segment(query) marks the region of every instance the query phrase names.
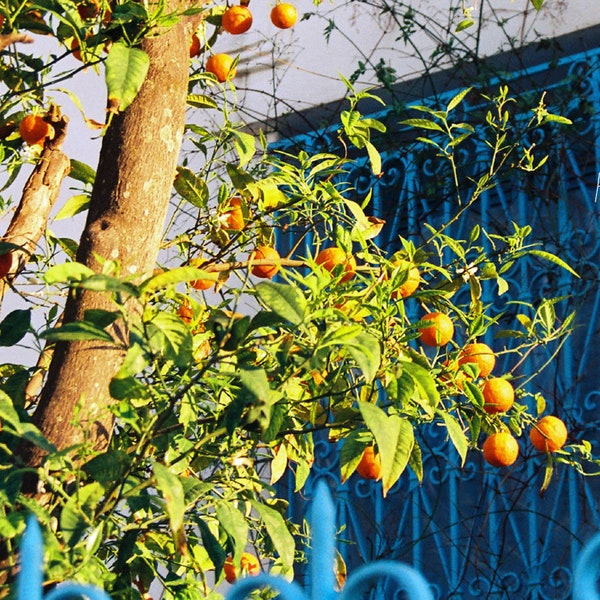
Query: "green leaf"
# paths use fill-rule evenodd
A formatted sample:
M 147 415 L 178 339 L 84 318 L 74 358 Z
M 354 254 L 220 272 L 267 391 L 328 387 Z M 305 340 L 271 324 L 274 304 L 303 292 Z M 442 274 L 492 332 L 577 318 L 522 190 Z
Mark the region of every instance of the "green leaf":
M 472 404 L 481 408 L 484 406 L 485 401 L 480 387 L 474 384 L 470 381 L 466 380 L 463 384 L 463 391 L 465 395 Z
M 108 450 L 107 452 L 98 455 L 94 457 L 82 466 L 85 473 L 105 486 L 117 481 L 121 481 L 131 463 L 131 459 L 126 452 L 119 450 Z
M 218 108 L 218 104 L 211 98 L 207 96 L 199 94 L 189 94 L 187 97 L 187 104 L 192 107 L 196 108 L 209 109 L 214 109 Z
M 248 186 L 256 182 L 255 181 L 254 178 L 248 173 L 241 168 L 231 163 L 226 164 L 226 169 L 229 176 L 234 187 L 239 190 L 244 190 Z
M 302 323 L 304 319 L 307 305 L 306 300 L 302 292 L 298 287 L 291 285 L 265 281 L 258 284 L 255 289 L 259 298 L 265 306 L 279 316 L 285 319 L 294 325 L 298 325 Z
M 185 367 L 192 363 L 193 340 L 189 329 L 177 315 L 165 312 L 161 312 L 154 315 L 151 320 L 147 325 L 149 336 L 149 344 L 153 351 L 164 356 L 167 360 L 171 360 L 177 367 Z
M 80 263 L 74 262 L 67 262 L 65 263 L 51 266 L 44 274 L 44 280 L 46 284 L 51 285 L 59 283 L 68 283 L 80 281 L 87 277 L 94 275 L 94 271 L 88 267 Z
M 403 370 L 411 376 L 419 392 L 420 397 L 427 401 L 427 405 L 433 409 L 438 406 L 440 399 L 439 392 L 430 371 L 414 362 L 404 361 L 400 361 Z M 427 411 L 432 415 L 432 411 Z
M 138 296 L 138 291 L 136 286 L 130 283 L 123 281 L 116 277 L 99 273 L 95 273 L 87 278 L 83 278 L 78 284 L 78 287 L 93 291 L 104 292 L 122 293 L 128 296 L 130 295 L 136 297 Z
M 455 95 L 449 102 L 447 106 L 446 111 L 448 112 L 452 111 L 455 107 L 459 105 L 465 97 L 471 90 L 473 88 L 469 87 L 463 90 L 462 90 Z
M 93 482 L 78 489 L 67 501 L 60 514 L 60 525 L 62 536 L 65 541 L 70 547 L 74 547 L 84 534 L 90 527 L 90 523 L 93 513 L 104 493 L 104 487 L 98 482 Z
M 199 528 L 203 546 L 206 550 L 210 559 L 215 567 L 216 572 L 215 574 L 217 578 L 219 577 L 227 556 L 225 551 L 204 520 L 198 517 L 195 521 Z
M 279 188 L 277 182 L 270 178 L 266 178 L 252 183 L 247 186 L 248 191 L 255 197 L 262 196 L 262 203 L 265 210 L 273 209 L 283 206 L 289 201 L 287 196 Z
M 443 134 L 444 130 L 439 124 L 434 122 L 427 119 L 413 118 L 401 121 L 400 124 L 407 125 L 411 127 L 424 129 L 442 132 Z
M 531 0 L 533 7 L 538 11 L 541 9 L 544 3 L 544 0 Z
M 371 164 L 371 168 L 374 175 L 381 175 L 382 164 L 381 155 L 373 144 L 368 140 L 365 145 L 369 158 Z
M 288 460 L 287 453 L 285 449 L 285 445 L 281 444 L 278 449 L 270 463 L 270 484 L 272 485 L 279 481 L 284 474 L 287 469 L 288 464 Z
M 415 474 L 420 484 L 422 483 L 424 474 L 423 464 L 422 457 L 422 452 L 420 447 L 416 441 L 415 442 L 411 454 L 409 461 L 409 466 Z
M 70 159 L 70 170 L 68 174 L 69 177 L 87 185 L 93 185 L 95 181 L 96 171 L 88 165 L 76 159 Z
M 233 554 L 235 560 L 239 560 L 248 542 L 248 533 L 249 527 L 242 513 L 236 507 L 225 501 L 217 501 L 215 508 L 215 513 L 220 526 L 226 533 L 232 543 L 234 551 Z
M 90 201 L 90 196 L 87 194 L 81 194 L 70 197 L 54 218 L 55 220 L 59 220 L 72 217 L 88 209 Z
M 134 377 L 121 377 L 114 377 L 109 384 L 109 390 L 111 397 L 120 400 L 127 400 L 137 407 L 146 403 L 152 398 L 150 389 Z
M 579 278 L 579 274 L 564 261 L 555 255 L 551 253 L 541 250 L 531 249 L 526 252 L 528 253 L 553 263 L 561 267 L 566 270 L 573 275 Z
M 474 25 L 475 21 L 471 18 L 467 18 L 469 19 L 464 19 L 460 21 L 457 25 L 455 30 L 457 33 L 462 31 Z
M 453 416 L 446 412 L 440 410 L 438 412 L 445 424 L 451 441 L 456 449 L 461 459 L 461 466 L 463 466 L 465 462 L 469 444 L 468 439 L 460 424 Z
M 266 371 L 260 368 L 255 368 L 253 369 L 241 369 L 239 375 L 242 386 L 254 397 L 258 399 L 267 399 L 270 393 L 270 387 Z
M 256 152 L 255 139 L 253 135 L 248 133 L 236 130 L 232 130 L 231 133 L 233 137 L 233 142 L 235 150 L 240 160 L 239 167 L 244 169 L 248 164 Z
M 108 100 L 110 108 L 113 112 L 123 111 L 133 102 L 146 77 L 150 62 L 148 55 L 142 49 L 129 47 L 120 42 L 115 42 L 111 47 L 105 62 L 106 73 L 105 77 L 108 91 Z
M 367 332 L 361 331 L 359 334 L 342 342 L 343 347 L 348 351 L 361 370 L 367 382 L 373 381 L 379 369 L 381 362 L 381 352 L 379 340 Z
M 208 203 L 209 195 L 208 187 L 204 179 L 197 176 L 189 169 L 184 167 L 178 166 L 177 173 L 174 182 L 174 188 L 181 197 L 191 204 L 199 208 L 206 208 Z
M 142 283 L 139 288 L 141 294 L 152 294 L 160 289 L 167 288 L 185 282 L 200 279 L 213 279 L 217 281 L 217 274 L 208 272 L 191 266 L 182 266 L 165 271 L 151 277 Z
M 78 321 L 67 323 L 59 327 L 48 329 L 39 334 L 39 337 L 52 341 L 75 341 L 100 340 L 114 344 L 115 342 L 111 335 L 107 332 L 97 327 L 93 324 L 85 321 Z
M 365 432 L 357 430 L 351 432 L 348 436 L 344 438 L 339 457 L 341 474 L 341 482 L 344 483 L 356 469 L 362 457 L 364 450 L 367 445 L 367 441 L 365 437 Z
M 359 402 L 359 408 L 367 427 L 373 434 L 377 443 L 382 465 L 382 481 L 384 498 L 392 486 L 396 483 L 408 464 L 414 447 L 414 432 L 412 424 L 406 419 L 394 414 L 388 415 L 376 405 L 364 402 Z
M 287 527 L 284 519 L 278 511 L 256 500 L 251 499 L 250 503 L 263 522 L 275 549 L 279 555 L 281 560 L 284 574 L 292 571 L 295 549 L 295 542 L 293 537 Z
M 562 124 L 570 125 L 574 124 L 572 120 L 566 117 L 549 113 L 546 113 L 543 118 L 543 122 L 554 122 Z M 540 165 L 541 167 L 541 162 Z
M 166 503 L 166 509 L 175 544 L 180 552 L 184 552 L 185 540 L 184 521 L 186 505 L 184 491 L 182 483 L 178 476 L 173 473 L 165 466 L 156 462 L 153 465 L 153 470 L 156 482 L 156 488 L 162 495 Z
M 101 309 L 87 309 L 84 313 L 84 321 L 91 323 L 102 329 L 103 329 L 115 322 L 122 315 L 117 311 L 109 311 Z
M 0 323 L 0 346 L 8 347 L 13 346 L 19 342 L 26 334 L 30 330 L 31 314 L 31 309 L 24 310 L 18 309 L 9 313 Z
M 19 416 L 14 407 L 12 399 L 2 390 L 0 390 L 0 413 L 3 425 L 8 426 L 16 432 L 20 430 L 21 422 Z

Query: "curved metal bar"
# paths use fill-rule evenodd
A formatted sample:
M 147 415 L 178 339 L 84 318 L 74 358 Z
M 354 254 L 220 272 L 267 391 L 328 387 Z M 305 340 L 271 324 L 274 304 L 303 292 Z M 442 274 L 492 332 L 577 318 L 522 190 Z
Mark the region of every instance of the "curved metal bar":
M 574 571 L 573 590 L 573 600 L 600 600 L 600 595 L 598 591 L 598 579 L 600 575 L 600 534 L 596 534 L 585 546 L 578 560 Z
M 360 593 L 371 583 L 375 582 L 385 577 L 395 580 L 406 593 L 408 600 L 434 600 L 429 584 L 417 570 L 405 564 L 384 560 L 365 565 L 356 570 L 348 579 L 339 600 L 355 600 L 360 597 Z
M 27 520 L 25 532 L 23 534 L 21 542 L 20 570 L 17 576 L 16 586 L 17 588 L 17 600 L 42 600 L 43 578 L 43 540 L 39 524 L 34 516 L 30 515 Z
M 297 583 L 286 581 L 283 577 L 261 574 L 254 577 L 249 577 L 237 580 L 230 590 L 227 595 L 227 600 L 245 600 L 252 591 L 259 590 L 267 586 L 276 589 L 280 594 L 281 600 L 309 600 Z
M 81 596 L 82 597 L 89 598 L 89 600 L 110 600 L 110 597 L 102 590 L 94 586 L 69 582 L 65 582 L 60 584 L 44 596 L 44 600 L 56 600 L 64 598 L 66 600 L 71 600 L 75 597 Z
M 57 600 L 61 598 L 71 598 L 80 596 L 93 600 L 110 600 L 109 596 L 102 590 L 94 586 L 81 584 L 73 582 L 63 582 L 43 597 L 43 566 L 44 548 L 43 539 L 38 521 L 34 516 L 30 515 L 27 520 L 26 529 L 22 537 L 20 562 L 21 568 L 17 576 L 17 600 Z

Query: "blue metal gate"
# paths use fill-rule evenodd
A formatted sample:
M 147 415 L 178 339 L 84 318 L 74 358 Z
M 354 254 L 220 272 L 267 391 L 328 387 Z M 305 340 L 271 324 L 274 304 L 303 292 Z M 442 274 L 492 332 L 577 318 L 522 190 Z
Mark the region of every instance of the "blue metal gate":
M 472 455 L 463 469 L 457 456 L 453 456 L 441 430 L 432 428 L 419 442 L 424 450 L 424 484 L 407 472 L 384 500 L 378 485 L 354 477 L 341 485 L 335 445 L 316 440 L 316 465 L 304 491 L 310 499 L 315 481 L 326 479 L 338 498 L 337 521 L 342 530 L 340 550 L 350 569 L 377 559 L 395 559 L 414 565 L 434 584 L 436 598 L 535 599 L 563 600 L 571 597 L 574 563 L 583 543 L 600 528 L 600 479 L 585 477 L 568 468 L 556 468 L 551 486 L 542 497 L 538 493 L 543 477 L 545 459 L 524 447 L 518 465 L 500 473 Z M 600 391 L 597 384 L 599 309 L 598 267 L 600 263 L 599 206 L 596 200 L 600 159 L 600 51 L 593 51 L 513 74 L 490 85 L 519 83 L 551 69 L 556 76 L 554 83 L 546 86 L 548 104 L 559 105 L 558 112 L 574 120 L 573 128 L 542 128 L 532 142 L 551 155 L 543 170 L 523 181 L 502 181 L 449 233 L 464 238 L 475 222 L 490 231 L 506 231 L 511 222 L 532 224 L 535 239 L 570 263 L 581 275 L 580 281 L 564 278 L 555 266 L 528 261 L 510 282 L 511 298 L 534 302 L 546 295 L 572 295 L 565 312 L 578 308 L 576 330 L 549 367 L 528 388 L 541 390 L 550 404 L 549 409 L 565 420 L 574 439 L 585 438 L 600 448 Z M 413 142 L 383 154 L 383 176 L 376 178 L 360 163 L 350 174 L 358 201 L 373 188 L 373 213 L 387 222 L 378 244 L 393 250 L 398 233 L 418 241 L 422 222 L 441 222 L 449 216 L 449 203 L 443 199 L 444 168 L 423 146 Z M 322 131 L 297 137 L 290 142 L 310 151 L 328 150 L 333 144 L 333 132 Z M 486 158 L 486 148 L 474 143 L 464 151 L 463 163 L 475 167 Z M 305 502 L 294 490 L 290 480 L 288 494 L 291 518 L 302 518 Z M 532 373 L 550 357 L 539 352 L 528 368 Z M 384 589 L 378 597 L 390 600 L 402 597 Z M 537 90 L 529 90 L 529 98 L 539 97 Z M 446 102 L 457 90 L 449 92 Z

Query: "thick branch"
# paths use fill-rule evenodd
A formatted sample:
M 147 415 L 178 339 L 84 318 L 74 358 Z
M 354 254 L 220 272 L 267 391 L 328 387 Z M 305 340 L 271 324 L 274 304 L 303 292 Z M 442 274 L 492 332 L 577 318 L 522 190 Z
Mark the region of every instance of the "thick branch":
M 53 118 L 49 116 L 55 130 L 55 137 L 51 140 L 47 140 L 36 165 L 25 185 L 21 200 L 5 234 L 1 240 L 20 246 L 20 249 L 12 252 L 13 257 L 10 271 L 7 278 L 11 282 L 24 267 L 33 253 L 46 228 L 50 213 L 58 197 L 62 183 L 70 169 L 70 160 L 62 151 L 62 147 L 66 134 L 68 119 L 64 116 L 57 116 Z M 4 280 L 0 286 L 0 300 L 6 291 L 6 284 Z

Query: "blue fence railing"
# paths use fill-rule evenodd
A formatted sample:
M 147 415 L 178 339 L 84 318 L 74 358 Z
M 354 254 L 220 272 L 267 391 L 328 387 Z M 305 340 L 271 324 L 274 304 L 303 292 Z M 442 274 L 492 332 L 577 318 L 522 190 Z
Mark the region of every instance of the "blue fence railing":
M 404 590 L 406 600 L 433 600 L 433 595 L 426 579 L 415 569 L 399 562 L 383 560 L 364 565 L 350 575 L 341 591 L 336 591 L 335 562 L 335 506 L 325 482 L 319 481 L 312 499 L 309 580 L 305 590 L 295 582 L 287 580 L 280 576 L 265 574 L 240 579 L 233 584 L 227 595 L 227 600 L 244 600 L 251 592 L 268 587 L 277 591 L 281 600 L 356 600 L 373 585 L 377 585 L 384 579 L 392 580 L 398 588 Z M 74 582 L 65 582 L 58 585 L 47 594 L 43 596 L 43 540 L 37 520 L 31 517 L 21 543 L 21 568 L 17 580 L 17 600 L 56 600 L 83 597 L 92 600 L 110 600 L 109 596 L 99 588 Z M 573 600 L 600 600 L 598 589 L 598 580 L 600 573 L 600 534 L 597 534 L 584 549 L 580 556 L 575 572 L 573 590 Z

